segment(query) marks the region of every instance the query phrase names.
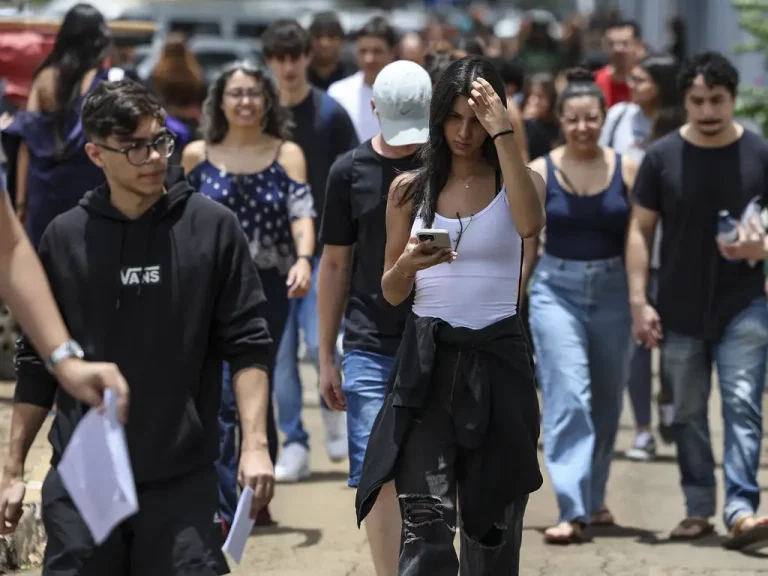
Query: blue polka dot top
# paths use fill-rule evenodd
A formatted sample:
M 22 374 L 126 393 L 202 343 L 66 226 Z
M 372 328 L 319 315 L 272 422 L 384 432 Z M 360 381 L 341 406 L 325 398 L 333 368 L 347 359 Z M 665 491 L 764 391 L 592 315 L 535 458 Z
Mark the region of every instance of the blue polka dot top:
M 292 221 L 301 218 L 315 216 L 313 197 L 308 184 L 295 182 L 276 160 L 262 172 L 247 174 L 229 173 L 215 166 L 207 159 L 194 167 L 187 176 L 188 181 L 197 191 L 229 208 L 236 213 L 249 242 L 251 254 L 257 267 L 262 269 L 277 268 L 280 273 L 286 275 L 296 260 L 295 246 L 290 227 Z

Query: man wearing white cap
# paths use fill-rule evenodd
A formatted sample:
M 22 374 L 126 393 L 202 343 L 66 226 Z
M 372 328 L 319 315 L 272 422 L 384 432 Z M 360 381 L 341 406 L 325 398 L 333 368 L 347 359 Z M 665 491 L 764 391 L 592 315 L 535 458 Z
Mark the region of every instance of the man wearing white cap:
M 384 263 L 387 198 L 390 184 L 398 174 L 414 169 L 417 164 L 416 152 L 428 138 L 432 84 L 428 73 L 416 63 L 402 60 L 387 65 L 378 75 L 373 86 L 372 108 L 380 126 L 380 133 L 338 159 L 329 174 L 319 240 L 323 245 L 318 285 L 320 375 L 321 391 L 330 408 L 347 411 L 350 471 L 349 486 L 357 488 L 368 439 L 375 419 L 385 398 L 386 387 L 411 303 L 410 299 L 396 307 L 389 305 L 381 295 L 381 279 Z M 393 487 L 385 486 L 365 523 L 377 576 L 396 576 L 402 519 Z M 345 320 L 343 368 L 344 384 L 334 359 L 336 338 L 343 316 Z

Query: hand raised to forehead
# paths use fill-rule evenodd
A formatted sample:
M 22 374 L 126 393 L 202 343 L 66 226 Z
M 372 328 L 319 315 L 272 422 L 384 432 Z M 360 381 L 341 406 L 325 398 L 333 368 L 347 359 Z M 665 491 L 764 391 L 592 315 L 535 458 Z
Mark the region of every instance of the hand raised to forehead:
M 511 129 L 512 127 L 507 111 L 500 97 L 489 83 L 484 79 L 479 77 L 472 83 L 471 96 L 468 101 L 469 105 L 482 125 L 491 136 L 501 131 Z

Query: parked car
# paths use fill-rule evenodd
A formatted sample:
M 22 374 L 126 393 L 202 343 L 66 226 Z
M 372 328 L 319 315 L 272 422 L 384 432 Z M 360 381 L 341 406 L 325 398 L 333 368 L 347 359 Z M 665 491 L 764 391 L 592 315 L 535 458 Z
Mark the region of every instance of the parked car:
M 226 40 L 245 39 L 257 40 L 270 24 L 277 19 L 293 17 L 304 8 L 295 0 L 288 2 L 247 2 L 231 0 L 217 0 L 215 1 L 191 1 L 181 3 L 177 1 L 154 2 L 123 11 L 118 19 L 153 21 L 157 27 L 157 36 L 163 38 L 172 32 L 181 32 L 190 38 L 197 36 L 215 36 Z

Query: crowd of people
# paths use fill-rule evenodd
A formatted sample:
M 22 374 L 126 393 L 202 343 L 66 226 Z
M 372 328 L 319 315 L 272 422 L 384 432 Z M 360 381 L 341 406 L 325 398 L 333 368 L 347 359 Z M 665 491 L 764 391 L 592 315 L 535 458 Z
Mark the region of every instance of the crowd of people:
M 52 51 L 35 74 L 26 108 L 1 128 L 7 163 L 0 226 L 0 294 L 17 313 L 25 333 L 19 344 L 10 452 L 0 487 L 1 533 L 13 532 L 21 518 L 25 456 L 51 409 L 53 458 L 42 492 L 47 543 L 44 574 L 226 574 L 221 548 L 245 485 L 254 488 L 253 515 L 260 526 L 273 523 L 268 506 L 277 485 L 311 477 L 299 365 L 306 360 L 316 368 L 328 458 L 349 463 L 349 486 L 356 489 L 357 522 L 364 523 L 376 574 L 518 574 L 523 520 L 528 499 L 543 483 L 537 452 L 540 444 L 560 512 L 543 537 L 550 544 L 578 544 L 591 526 L 614 525 L 608 485 L 624 393 L 628 387 L 637 430 L 628 458 L 653 461 L 658 437 L 676 444 L 686 514 L 670 537 L 691 540 L 713 532 L 717 489 L 707 418 L 713 365 L 717 367 L 725 433 L 723 518 L 734 550 L 768 541 L 768 517 L 758 515 L 763 396 L 768 352 L 768 310 L 765 291 L 766 232 L 760 217 L 736 222 L 735 242 L 716 241 L 722 210 L 738 219 L 752 200 L 768 206 L 768 144 L 733 120 L 739 73 L 727 57 L 709 52 L 684 58 L 677 47 L 660 53 L 647 46 L 636 23 L 613 19 L 602 23 L 603 56 L 585 49 L 573 25 L 561 42 L 551 36 L 547 22 L 533 18 L 512 45 L 480 28 L 456 38 L 435 22 L 422 34 L 398 35 L 385 17 L 375 17 L 354 34 L 356 62 L 343 60 L 344 30 L 334 13 L 318 13 L 307 31 L 295 20 L 276 21 L 262 34 L 263 61 L 233 62 L 209 85 L 183 37 L 171 34 L 149 82 L 137 80 L 127 61 L 115 67 L 108 25 L 95 8 L 77 4 L 65 17 Z M 140 510 L 96 546 L 55 468 L 88 405 L 99 406 L 105 387 L 119 391 Z M 659 424 L 663 434 L 654 432 L 652 349 L 660 350 Z M 462 554 L 458 558 L 452 543 L 460 525 Z

